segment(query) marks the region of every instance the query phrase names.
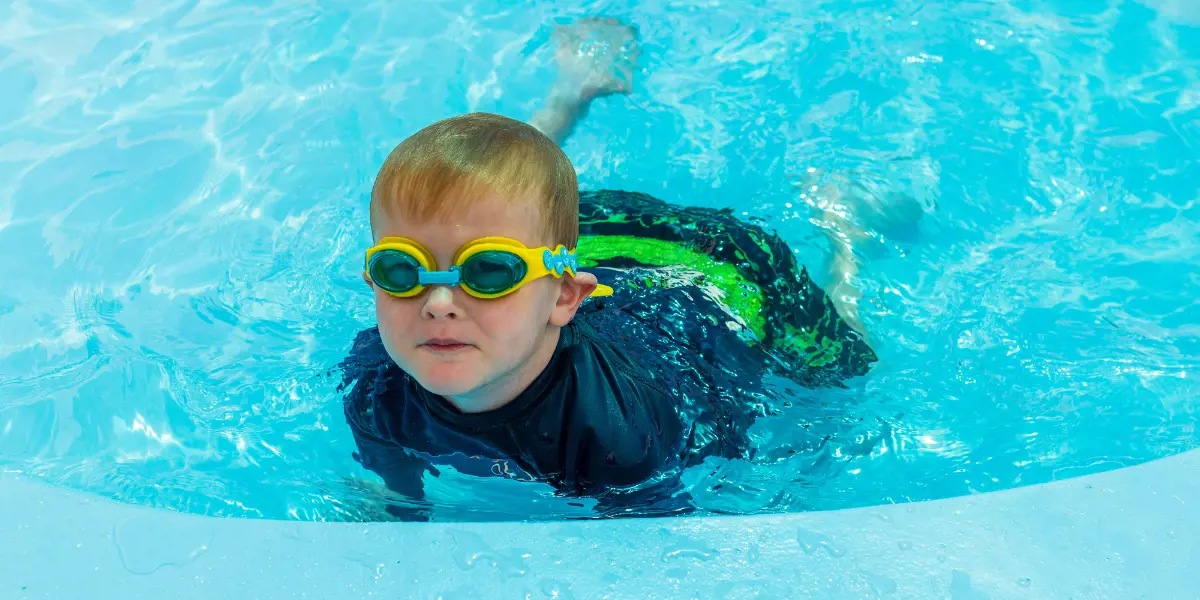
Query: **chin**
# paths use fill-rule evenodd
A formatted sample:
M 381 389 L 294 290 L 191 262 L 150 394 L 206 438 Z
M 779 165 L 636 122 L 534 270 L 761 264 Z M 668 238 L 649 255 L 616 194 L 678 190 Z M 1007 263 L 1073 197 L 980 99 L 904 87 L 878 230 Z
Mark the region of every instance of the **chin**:
M 454 396 L 466 394 L 479 386 L 481 373 L 462 365 L 437 365 L 424 367 L 419 375 L 413 373 L 420 385 L 430 392 L 443 396 Z

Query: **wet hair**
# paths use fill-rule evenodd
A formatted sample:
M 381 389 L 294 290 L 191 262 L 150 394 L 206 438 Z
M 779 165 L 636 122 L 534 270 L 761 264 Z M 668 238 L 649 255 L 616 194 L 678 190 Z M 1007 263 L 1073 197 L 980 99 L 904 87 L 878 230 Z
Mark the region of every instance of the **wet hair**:
M 542 233 L 552 245 L 561 244 L 574 249 L 578 238 L 578 189 L 575 171 L 568 158 L 556 144 L 531 125 L 503 116 L 485 113 L 471 113 L 438 121 L 420 130 L 400 143 L 390 154 L 379 171 L 373 187 L 370 206 L 372 232 L 381 216 L 397 215 L 420 222 L 450 219 L 490 193 L 495 193 L 509 202 L 537 202 L 542 224 Z

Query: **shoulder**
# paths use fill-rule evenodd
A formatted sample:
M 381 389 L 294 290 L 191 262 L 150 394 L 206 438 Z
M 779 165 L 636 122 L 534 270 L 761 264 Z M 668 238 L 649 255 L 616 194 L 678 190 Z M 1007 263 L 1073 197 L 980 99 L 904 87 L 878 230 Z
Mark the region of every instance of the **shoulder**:
M 341 387 L 345 388 L 360 380 L 364 374 L 388 365 L 391 361 L 384 347 L 377 327 L 372 327 L 357 334 L 345 359 L 336 368 L 341 371 L 343 378 Z
M 382 425 L 384 416 L 380 414 L 381 398 L 402 392 L 408 379 L 407 374 L 394 364 L 384 348 L 377 327 L 357 333 L 348 356 L 338 366 L 343 378 L 338 391 L 345 391 L 343 406 L 347 421 L 356 434 L 368 434 L 380 438 L 387 438 L 386 427 Z
M 680 448 L 683 440 L 683 424 L 679 405 L 682 399 L 662 377 L 646 364 L 632 360 L 630 355 L 587 325 L 576 326 L 570 366 L 575 384 L 576 406 L 568 424 L 568 461 L 574 462 L 579 486 L 583 491 L 596 487 L 625 487 L 642 482 L 661 469 Z
M 699 376 L 712 369 L 736 366 L 746 374 L 756 372 L 762 362 L 757 337 L 741 318 L 731 312 L 719 299 L 714 291 L 687 278 L 688 274 L 666 269 L 598 269 L 614 289 L 613 297 L 590 301 L 580 309 L 579 320 L 598 332 L 600 336 L 617 344 L 642 367 L 639 371 L 665 371 L 668 376 Z
M 616 402 L 645 395 L 670 397 L 671 382 L 663 377 L 661 340 L 648 335 L 632 315 L 614 308 L 596 312 L 572 324 L 574 339 L 571 346 L 570 365 L 578 386 L 583 390 L 607 390 L 606 396 Z

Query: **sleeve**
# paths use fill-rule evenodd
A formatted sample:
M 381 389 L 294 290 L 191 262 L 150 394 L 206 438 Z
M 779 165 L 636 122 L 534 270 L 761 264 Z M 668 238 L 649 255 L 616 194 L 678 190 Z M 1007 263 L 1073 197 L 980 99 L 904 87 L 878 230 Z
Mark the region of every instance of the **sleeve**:
M 597 496 L 597 503 L 594 508 L 595 512 L 604 518 L 641 517 L 652 517 L 656 518 L 682 516 L 695 512 L 696 507 L 691 496 L 684 488 L 682 481 L 677 476 L 659 480 L 628 490 L 609 490 Z
M 354 459 L 364 467 L 380 476 L 389 490 L 401 496 L 388 502 L 386 510 L 390 514 L 403 520 L 429 521 L 429 504 L 425 501 L 422 478 L 427 468 L 425 461 L 412 456 L 399 446 L 379 439 L 352 426 L 352 430 L 358 451 L 353 454 Z

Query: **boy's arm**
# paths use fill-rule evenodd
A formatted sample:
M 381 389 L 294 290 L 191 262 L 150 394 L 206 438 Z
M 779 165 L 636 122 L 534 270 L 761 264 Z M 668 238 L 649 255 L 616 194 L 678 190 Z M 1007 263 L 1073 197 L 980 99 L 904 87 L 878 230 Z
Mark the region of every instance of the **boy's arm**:
M 350 354 L 339 366 L 343 376 L 342 389 L 350 388 L 343 402 L 344 415 L 358 450 L 353 456 L 363 467 L 379 475 L 389 489 L 401 496 L 399 504 L 384 497 L 387 512 L 404 520 L 428 520 L 428 505 L 424 500 L 422 477 L 425 471 L 431 468 L 425 461 L 412 456 L 393 441 L 380 436 L 379 424 L 374 421 L 380 414 L 375 404 L 377 386 L 387 389 L 387 366 L 390 362 L 375 327 L 359 333 L 355 340 Z M 362 490 L 374 501 L 382 495 L 366 485 L 351 483 L 352 487 Z
M 385 499 L 385 510 L 393 516 L 405 520 L 428 521 L 430 515 L 429 504 L 425 502 L 422 478 L 428 467 L 426 462 L 410 455 L 402 448 L 396 445 L 379 439 L 352 426 L 354 438 L 359 451 L 354 453 L 354 458 L 365 468 L 380 476 L 389 490 L 401 496 L 402 503 Z
M 657 518 L 688 515 L 696 510 L 693 498 L 677 475 L 673 474 L 632 489 L 620 490 L 609 490 L 596 497 L 597 502 L 592 510 L 601 518 L 644 517 Z

